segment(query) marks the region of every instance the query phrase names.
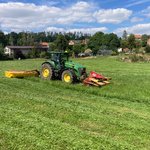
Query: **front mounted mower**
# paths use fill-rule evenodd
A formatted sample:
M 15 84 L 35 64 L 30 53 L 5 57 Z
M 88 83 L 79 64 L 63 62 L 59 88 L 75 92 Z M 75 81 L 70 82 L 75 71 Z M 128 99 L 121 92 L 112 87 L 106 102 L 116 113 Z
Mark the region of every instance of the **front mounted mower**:
M 111 83 L 108 81 L 112 79 L 107 77 L 106 77 L 100 74 L 93 71 L 91 71 L 88 77 L 84 80 L 83 79 L 83 84 L 87 86 L 97 86 L 98 87 L 103 86 Z

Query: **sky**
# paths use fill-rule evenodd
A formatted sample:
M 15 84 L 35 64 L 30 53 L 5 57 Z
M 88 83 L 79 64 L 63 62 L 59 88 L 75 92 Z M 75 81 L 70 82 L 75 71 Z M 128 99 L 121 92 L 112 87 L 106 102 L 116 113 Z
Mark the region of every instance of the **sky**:
M 29 0 L 0 0 L 0 30 L 6 33 L 13 32 L 19 32 L 23 31 L 36 32 L 46 31 L 61 32 L 69 32 L 80 31 L 84 33 L 88 33 L 93 34 L 96 32 L 101 31 L 105 33 L 115 33 L 120 37 L 125 29 L 128 34 L 150 34 L 150 0 Z

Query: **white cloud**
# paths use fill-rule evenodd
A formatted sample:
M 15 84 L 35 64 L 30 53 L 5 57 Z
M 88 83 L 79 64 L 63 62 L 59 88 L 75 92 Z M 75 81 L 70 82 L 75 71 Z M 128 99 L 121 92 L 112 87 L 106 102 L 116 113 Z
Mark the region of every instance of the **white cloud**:
M 134 18 L 131 18 L 131 22 L 134 23 L 136 22 L 140 22 L 144 20 L 143 18 L 136 17 L 132 17 Z
M 4 29 L 10 29 L 15 31 L 28 30 L 36 29 L 42 27 L 51 23 L 55 22 L 56 18 L 56 12 L 59 13 L 61 12 L 61 9 L 54 7 L 41 6 L 37 6 L 33 4 L 15 3 L 1 3 L 0 6 L 0 17 L 1 27 Z
M 150 34 L 150 23 L 146 23 L 148 24 L 138 24 L 131 27 L 118 28 L 118 29 L 113 32 L 117 34 L 121 36 L 122 36 L 124 30 L 126 30 L 128 34 Z
M 132 11 L 123 8 L 113 9 L 108 9 L 96 11 L 95 8 L 96 8 L 93 3 L 89 3 L 84 1 L 80 1 L 69 7 L 65 8 L 54 7 L 52 6 L 48 6 L 42 5 L 44 6 L 37 5 L 30 3 L 12 2 L 4 3 L 0 3 L 0 26 L 2 30 L 9 31 L 15 31 L 17 32 L 25 30 L 26 31 L 42 30 L 48 27 L 48 26 L 63 25 L 69 26 L 70 24 L 77 23 L 97 23 L 95 22 L 104 23 L 120 23 L 127 19 L 131 16 L 132 12 Z M 103 28 L 101 29 L 105 30 L 107 29 Z
M 92 13 L 91 10 L 90 6 L 91 5 L 86 2 L 78 2 L 69 8 L 62 9 L 62 8 L 55 7 L 49 6 L 38 6 L 34 4 L 23 3 L 15 2 L 17 3 L 11 2 L 7 3 L 0 3 L 0 19 L 1 27 L 5 29 L 18 30 L 28 30 L 37 29 L 45 26 L 57 24 L 70 24 L 76 22 L 89 22 L 93 21 Z
M 149 18 L 150 16 L 150 6 L 148 7 L 144 10 L 142 11 L 143 15 Z
M 47 31 L 54 32 L 59 32 L 57 33 L 62 32 L 62 33 L 65 32 L 79 32 L 93 34 L 99 31 L 104 32 L 106 32 L 108 29 L 106 27 L 92 28 L 86 28 L 74 29 L 76 28 L 70 29 L 59 28 L 53 27 L 49 27 L 45 30 Z
M 83 1 L 79 2 L 78 2 L 71 7 L 64 10 L 63 9 L 61 14 L 58 15 L 61 17 L 58 17 L 58 23 L 65 24 L 77 22 L 90 22 L 94 21 L 94 19 L 92 15 L 92 8 L 90 4 L 86 2 L 81 2 Z
M 57 33 L 62 32 L 62 33 L 66 31 L 64 28 L 51 27 L 48 27 L 46 30 L 46 31 L 51 32 L 56 32 Z
M 94 13 L 94 17 L 96 18 L 99 23 L 113 23 L 115 24 L 120 23 L 126 20 L 128 20 L 132 13 L 133 12 L 127 9 L 122 8 L 118 8 L 116 9 L 106 9 L 108 10 L 104 9 L 100 10 Z

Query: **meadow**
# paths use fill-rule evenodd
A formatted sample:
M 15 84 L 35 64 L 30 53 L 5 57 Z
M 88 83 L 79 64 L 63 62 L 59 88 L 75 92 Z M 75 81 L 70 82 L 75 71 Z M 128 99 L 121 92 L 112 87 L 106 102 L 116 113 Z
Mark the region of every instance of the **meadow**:
M 101 88 L 93 87 L 84 87 L 81 83 L 77 84 L 69 85 L 59 81 L 45 81 L 38 78 L 10 79 L 4 77 L 4 70 L 21 70 L 40 69 L 40 65 L 44 60 L 41 59 L 8 61 L 0 61 L 0 149 L 3 150 L 82 150 L 98 150 L 102 149 L 111 150 L 122 150 L 126 149 L 133 150 L 150 150 L 150 63 L 128 63 L 119 61 L 116 57 L 98 57 L 100 58 L 86 59 L 75 59 L 73 60 L 86 66 L 88 71 L 93 70 L 111 78 L 112 76 L 111 84 Z

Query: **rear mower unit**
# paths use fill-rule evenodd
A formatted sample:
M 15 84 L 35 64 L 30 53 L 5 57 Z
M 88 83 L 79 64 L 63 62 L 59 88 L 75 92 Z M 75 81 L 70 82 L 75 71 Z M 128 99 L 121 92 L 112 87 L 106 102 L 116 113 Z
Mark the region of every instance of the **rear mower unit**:
M 37 70 L 23 71 L 19 70 L 21 71 L 14 70 L 10 70 L 12 71 L 5 71 L 5 77 L 10 78 L 18 78 L 31 77 L 39 77 L 39 71 Z

